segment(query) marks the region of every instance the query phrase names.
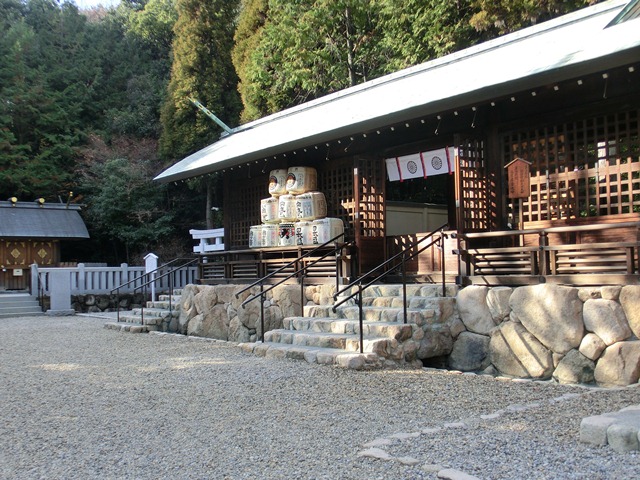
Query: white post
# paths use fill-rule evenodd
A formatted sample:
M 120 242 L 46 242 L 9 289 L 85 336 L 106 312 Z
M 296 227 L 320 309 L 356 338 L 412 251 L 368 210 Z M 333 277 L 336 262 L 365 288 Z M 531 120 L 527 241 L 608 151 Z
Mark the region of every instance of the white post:
M 77 283 L 76 287 L 78 294 L 82 294 L 86 293 L 88 287 L 87 282 L 85 264 L 80 262 L 77 266 L 78 275 L 77 279 Z M 93 286 L 89 287 L 90 288 Z
M 60 269 L 51 273 L 51 285 L 50 298 L 51 308 L 46 311 L 46 315 L 74 315 L 75 311 L 71 307 L 71 279 L 69 271 L 66 269 Z
M 35 263 L 30 266 L 31 280 L 31 295 L 37 296 L 39 294 L 38 287 L 38 265 Z
M 148 274 L 152 272 L 150 276 L 151 286 L 151 301 L 156 301 L 155 288 L 155 275 L 156 275 L 155 271 L 158 267 L 158 256 L 152 253 L 148 253 L 144 258 L 145 262 L 145 273 Z

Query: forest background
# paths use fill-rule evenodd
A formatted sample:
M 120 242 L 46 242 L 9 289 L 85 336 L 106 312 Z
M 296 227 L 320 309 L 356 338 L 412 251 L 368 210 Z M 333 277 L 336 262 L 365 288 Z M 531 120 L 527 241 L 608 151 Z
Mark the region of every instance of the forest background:
M 139 263 L 141 256 L 153 250 L 165 261 L 189 251 L 192 243 L 188 229 L 221 226 L 220 195 L 219 176 L 213 175 L 177 184 L 161 185 L 151 180 L 164 168 L 220 138 L 221 129 L 191 104 L 190 97 L 200 101 L 231 127 L 478 43 L 592 4 L 595 0 L 323 0 L 122 0 L 118 7 L 79 9 L 74 3 L 51 0 L 0 0 L 0 197 L 29 201 L 42 197 L 48 202 L 72 201 L 84 205 L 82 213 L 92 239 L 75 247 L 67 260 Z

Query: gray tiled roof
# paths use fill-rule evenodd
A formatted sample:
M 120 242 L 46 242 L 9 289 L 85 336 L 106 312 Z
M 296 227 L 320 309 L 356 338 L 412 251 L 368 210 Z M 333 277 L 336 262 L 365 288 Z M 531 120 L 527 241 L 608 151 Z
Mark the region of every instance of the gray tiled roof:
M 156 180 L 164 182 L 184 179 L 216 171 L 363 132 L 372 131 L 385 126 L 470 105 L 476 105 L 521 91 L 632 63 L 640 60 L 640 18 L 605 28 L 627 5 L 627 0 L 611 0 L 443 57 L 314 100 L 233 129 L 233 133 L 180 161 L 157 176 Z
M 85 225 L 79 214 L 80 207 L 73 205 L 56 204 L 40 206 L 34 203 L 24 202 L 17 202 L 14 207 L 10 202 L 1 201 L 0 206 L 0 238 L 6 239 L 11 238 L 34 238 L 75 239 L 89 238 L 89 234 Z

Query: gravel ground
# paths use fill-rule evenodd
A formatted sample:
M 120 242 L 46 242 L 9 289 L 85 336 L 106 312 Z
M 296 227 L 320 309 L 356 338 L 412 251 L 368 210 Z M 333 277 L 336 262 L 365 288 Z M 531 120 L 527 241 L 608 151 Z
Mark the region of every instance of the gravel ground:
M 539 382 L 522 382 L 428 370 L 394 370 L 359 372 L 289 360 L 271 360 L 243 353 L 233 345 L 169 335 L 126 334 L 103 328 L 104 319 L 77 317 L 27 317 L 0 321 L 0 479 L 71 479 L 114 478 L 157 479 L 435 479 L 439 470 L 449 468 L 484 479 L 639 478 L 640 453 L 617 454 L 607 447 L 592 447 L 577 442 L 581 418 L 640 403 L 640 388 L 601 390 Z M 389 460 L 370 457 L 372 446 L 391 456 Z

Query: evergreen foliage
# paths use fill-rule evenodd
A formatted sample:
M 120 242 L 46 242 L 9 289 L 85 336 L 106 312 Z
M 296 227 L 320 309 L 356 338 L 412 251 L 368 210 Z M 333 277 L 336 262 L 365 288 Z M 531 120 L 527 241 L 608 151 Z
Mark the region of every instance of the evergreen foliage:
M 236 124 L 240 109 L 240 102 L 237 91 L 237 77 L 231 61 L 234 22 L 238 12 L 238 2 L 227 0 L 177 0 L 178 18 L 174 28 L 173 61 L 167 97 L 162 110 L 161 117 L 163 130 L 161 136 L 161 152 L 164 157 L 172 160 L 181 158 L 215 141 L 221 129 L 209 118 L 197 110 L 189 98 L 194 98 L 206 106 L 219 118 L 228 125 Z

